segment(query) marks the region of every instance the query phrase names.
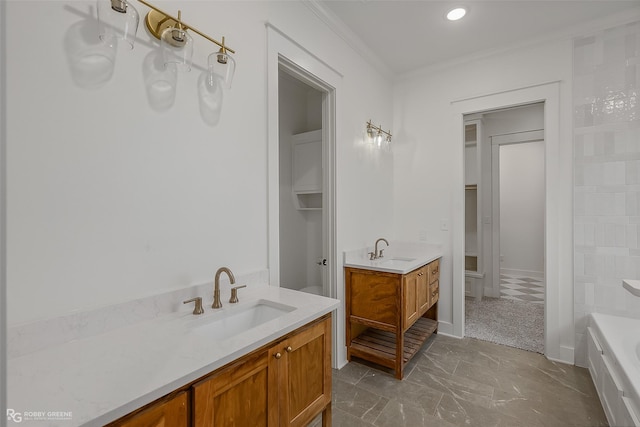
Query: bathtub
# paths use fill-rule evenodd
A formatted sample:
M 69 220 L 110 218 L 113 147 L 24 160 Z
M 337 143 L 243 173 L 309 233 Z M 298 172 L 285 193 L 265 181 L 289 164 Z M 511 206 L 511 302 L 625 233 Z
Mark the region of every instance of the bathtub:
M 610 425 L 640 427 L 640 319 L 634 319 L 597 313 L 592 313 L 589 318 L 587 333 L 587 349 L 588 367 L 604 410 Z

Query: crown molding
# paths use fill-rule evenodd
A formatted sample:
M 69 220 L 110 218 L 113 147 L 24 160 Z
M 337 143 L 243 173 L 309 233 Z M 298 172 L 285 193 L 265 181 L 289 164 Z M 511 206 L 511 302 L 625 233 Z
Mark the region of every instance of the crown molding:
M 337 35 L 350 47 L 357 53 L 367 62 L 375 68 L 380 74 L 388 80 L 392 81 L 394 77 L 394 73 L 380 58 L 376 53 L 365 44 L 361 38 L 357 35 L 338 17 L 318 0 L 302 0 L 302 2 L 332 31 Z

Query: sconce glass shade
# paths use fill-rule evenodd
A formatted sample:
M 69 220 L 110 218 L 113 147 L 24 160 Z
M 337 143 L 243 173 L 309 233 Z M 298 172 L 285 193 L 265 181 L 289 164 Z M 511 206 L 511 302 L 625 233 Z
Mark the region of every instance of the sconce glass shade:
M 122 39 L 132 50 L 133 48 L 139 21 L 139 15 L 136 9 L 126 0 L 98 0 L 97 4 L 98 26 L 99 38 L 107 43 L 111 43 L 112 39 Z
M 221 48 L 220 51 L 209 55 L 208 59 L 209 81 L 210 85 L 215 86 L 216 79 L 220 80 L 222 84 L 226 89 L 230 89 L 232 81 L 234 76 L 236 64 L 234 58 Z
M 370 142 L 373 142 L 375 135 L 374 130 L 370 127 L 368 125 L 367 130 L 367 137 Z
M 193 39 L 184 29 L 173 27 L 169 27 L 162 32 L 160 45 L 161 44 L 165 65 L 175 63 L 179 70 L 187 72 L 191 70 L 192 59 L 193 55 Z
M 381 132 L 379 130 L 374 139 L 374 142 L 377 147 L 381 147 L 384 140 L 384 138 Z

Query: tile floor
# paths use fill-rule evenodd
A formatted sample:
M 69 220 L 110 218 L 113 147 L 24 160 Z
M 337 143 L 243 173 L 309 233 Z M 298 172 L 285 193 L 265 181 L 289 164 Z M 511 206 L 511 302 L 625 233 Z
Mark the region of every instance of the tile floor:
M 544 304 L 544 279 L 500 274 L 500 296 L 501 298 L 534 303 L 539 304 Z
M 587 369 L 552 362 L 539 354 L 468 338 L 460 340 L 440 335 L 433 335 L 407 367 L 405 380 L 398 381 L 390 374 L 353 361 L 333 375 L 333 427 L 367 427 L 472 426 L 484 427 L 493 426 L 549 426 L 553 427 L 576 426 L 606 426 L 607 422 Z M 321 425 L 320 420 L 313 420 L 312 427 Z

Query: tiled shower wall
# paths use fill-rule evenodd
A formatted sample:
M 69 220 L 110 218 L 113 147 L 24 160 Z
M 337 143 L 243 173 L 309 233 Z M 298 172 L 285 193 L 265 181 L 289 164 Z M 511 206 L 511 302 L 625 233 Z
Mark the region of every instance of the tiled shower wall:
M 575 364 L 586 366 L 586 326 L 588 313 L 597 312 L 640 318 L 640 299 L 622 288 L 622 279 L 640 279 L 640 21 L 603 31 L 597 34 L 576 39 L 574 43 L 573 56 L 574 158 L 574 305 L 576 332 Z

